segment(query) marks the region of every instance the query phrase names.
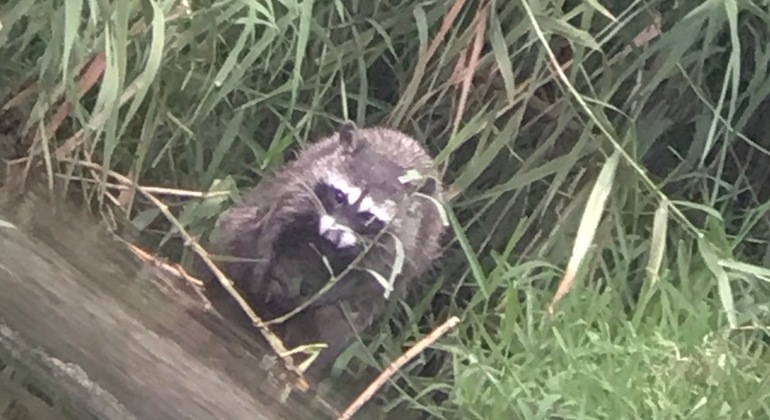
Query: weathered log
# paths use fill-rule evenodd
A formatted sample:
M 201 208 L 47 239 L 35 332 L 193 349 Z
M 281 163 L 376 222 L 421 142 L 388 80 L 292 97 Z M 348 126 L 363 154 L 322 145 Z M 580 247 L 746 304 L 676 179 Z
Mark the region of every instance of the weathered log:
M 292 392 L 285 403 L 279 399 L 286 386 L 279 379 L 280 365 L 265 367 L 265 349 L 239 326 L 207 311 L 201 298 L 179 280 L 160 275 L 159 270 L 141 265 L 125 247 L 111 238 L 92 220 L 39 194 L 26 194 L 22 201 L 0 200 L 0 418 L 9 419 L 129 419 L 302 419 L 331 418 L 331 410 L 307 393 Z

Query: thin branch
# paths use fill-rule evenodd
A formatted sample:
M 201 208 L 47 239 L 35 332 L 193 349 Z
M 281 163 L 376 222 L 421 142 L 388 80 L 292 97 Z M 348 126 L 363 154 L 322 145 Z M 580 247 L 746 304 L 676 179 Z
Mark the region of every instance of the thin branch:
M 461 321 L 454 315 L 408 350 L 386 368 L 348 407 L 338 418 L 338 420 L 349 420 L 366 402 L 370 400 L 379 389 L 401 368 L 426 348 L 444 335 Z

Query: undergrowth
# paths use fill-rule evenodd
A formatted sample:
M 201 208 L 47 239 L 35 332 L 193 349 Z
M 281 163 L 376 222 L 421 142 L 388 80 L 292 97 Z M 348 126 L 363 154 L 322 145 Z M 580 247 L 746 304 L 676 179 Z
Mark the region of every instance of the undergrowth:
M 51 178 L 66 179 L 104 219 L 163 255 L 186 261 L 190 252 L 159 208 L 105 175 L 110 169 L 155 192 L 189 233 L 204 237 L 219 212 L 239 199 L 239 193 L 277 169 L 295 149 L 333 131 L 348 118 L 361 125 L 383 124 L 401 129 L 424 142 L 446 174 L 454 239 L 437 271 L 425 279 L 426 291 L 407 306 L 393 303 L 393 320 L 370 332 L 340 357 L 336 366 L 361 379 L 380 369 L 451 314 L 461 317 L 461 326 L 397 374 L 389 389 L 377 395 L 381 410 L 395 416 L 423 412 L 434 418 L 488 419 L 533 418 L 764 418 L 769 415 L 767 351 L 770 187 L 763 185 L 770 169 L 767 113 L 770 109 L 770 9 L 756 1 L 557 1 L 553 2 L 451 1 L 140 0 L 118 2 L 7 0 L 0 2 L 0 140 L 9 171 L 39 166 Z M 581 224 L 589 234 L 587 253 L 575 275 L 575 285 L 549 316 L 547 308 L 568 265 Z M 588 198 L 609 160 L 618 159 L 605 204 L 591 207 Z

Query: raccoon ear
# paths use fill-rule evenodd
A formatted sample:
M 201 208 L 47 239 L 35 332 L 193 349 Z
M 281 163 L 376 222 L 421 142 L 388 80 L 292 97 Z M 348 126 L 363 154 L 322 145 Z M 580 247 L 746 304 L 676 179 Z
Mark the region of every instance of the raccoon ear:
M 356 149 L 358 144 L 359 136 L 358 129 L 353 122 L 347 122 L 343 124 L 339 131 L 339 140 L 344 149 L 348 151 L 352 151 Z

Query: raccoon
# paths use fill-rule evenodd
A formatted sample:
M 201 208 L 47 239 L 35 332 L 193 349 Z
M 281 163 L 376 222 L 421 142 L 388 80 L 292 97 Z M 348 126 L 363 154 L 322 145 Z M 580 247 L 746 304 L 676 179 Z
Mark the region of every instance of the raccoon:
M 397 255 L 404 256 L 388 299 L 404 297 L 415 279 L 424 274 L 441 255 L 441 241 L 446 229 L 440 214 L 443 187 L 432 159 L 416 140 L 397 130 L 382 127 L 358 128 L 352 124 L 345 124 L 335 133 L 309 146 L 275 175 L 262 181 L 240 203 L 221 215 L 217 223 L 218 244 L 228 254 L 238 260 L 224 263 L 223 269 L 254 309 L 266 320 L 287 314 L 328 286 L 304 309 L 275 328 L 288 348 L 314 343 L 326 343 L 326 347 L 312 364 L 308 373 L 318 372 L 335 359 L 354 337 L 372 324 L 385 307 L 387 293 L 381 279 L 389 279 L 398 262 Z

